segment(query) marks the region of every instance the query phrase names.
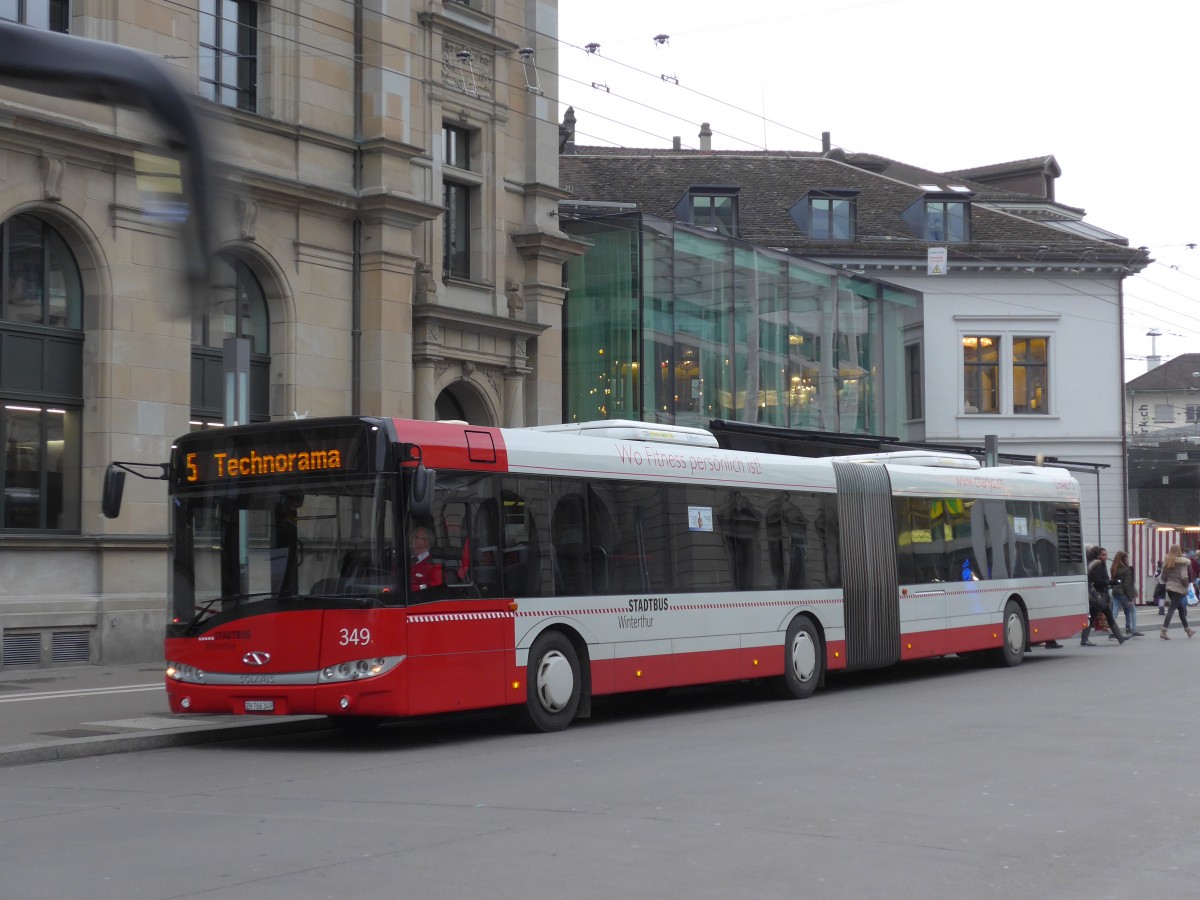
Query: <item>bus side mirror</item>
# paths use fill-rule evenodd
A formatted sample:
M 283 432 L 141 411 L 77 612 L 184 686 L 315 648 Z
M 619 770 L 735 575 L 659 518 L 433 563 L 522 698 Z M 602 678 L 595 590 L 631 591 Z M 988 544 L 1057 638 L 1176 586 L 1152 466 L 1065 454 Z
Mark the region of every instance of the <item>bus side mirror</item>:
M 429 518 L 432 514 L 432 502 L 435 488 L 436 470 L 427 469 L 423 464 L 419 464 L 414 471 L 410 486 L 409 507 L 409 515 L 418 518 Z
M 106 518 L 113 519 L 119 516 L 122 500 L 126 473 L 111 463 L 107 468 L 104 477 L 102 499 L 102 513 Z

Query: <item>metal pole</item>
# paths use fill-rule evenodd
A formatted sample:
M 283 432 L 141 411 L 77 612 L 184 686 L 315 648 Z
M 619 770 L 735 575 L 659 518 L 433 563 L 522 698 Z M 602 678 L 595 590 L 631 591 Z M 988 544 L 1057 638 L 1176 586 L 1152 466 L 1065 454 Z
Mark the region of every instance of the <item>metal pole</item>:
M 225 338 L 223 345 L 223 361 L 225 397 L 224 422 L 227 426 L 249 423 L 249 403 L 248 399 L 250 340 L 246 338 Z M 238 555 L 240 582 L 239 593 L 244 594 L 248 592 L 248 522 L 246 509 L 238 511 Z
M 246 338 L 226 338 L 223 345 L 223 368 L 225 380 L 225 388 L 224 425 L 249 424 L 249 404 L 248 393 L 250 366 L 250 340 Z

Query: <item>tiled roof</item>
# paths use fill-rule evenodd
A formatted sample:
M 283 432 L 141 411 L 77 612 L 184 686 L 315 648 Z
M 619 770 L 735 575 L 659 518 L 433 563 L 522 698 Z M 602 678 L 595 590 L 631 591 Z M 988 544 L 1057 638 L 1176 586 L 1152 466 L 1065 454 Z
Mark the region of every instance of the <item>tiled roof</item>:
M 952 245 L 951 259 L 1010 260 L 1077 261 L 1087 252 L 1089 260 L 1139 269 L 1148 263 L 1148 253 L 1112 242 L 1066 233 L 1025 217 L 981 205 L 984 198 L 1034 201 L 1038 199 L 992 188 L 957 175 L 950 177 L 869 154 L 758 151 L 714 151 L 577 147 L 574 153 L 560 156 L 560 185 L 580 201 L 633 203 L 643 212 L 673 220 L 675 207 L 693 185 L 725 185 L 739 187 L 739 237 L 750 242 L 819 257 L 925 257 L 929 243 L 916 238 L 900 214 L 927 193 L 917 184 L 963 184 L 973 190 L 971 244 Z M 857 242 L 808 241 L 789 215 L 789 208 L 813 189 L 857 190 Z
M 1140 391 L 1155 391 L 1188 390 L 1200 387 L 1200 378 L 1194 377 L 1193 373 L 1200 372 L 1200 352 L 1179 355 L 1126 383 L 1127 390 Z
M 1050 155 L 1036 157 L 1020 160 L 963 169 L 951 171 L 945 174 L 968 178 L 980 176 L 990 176 L 1032 171 L 1039 171 L 1050 172 L 1057 176 L 1061 174 L 1061 170 L 1054 157 Z

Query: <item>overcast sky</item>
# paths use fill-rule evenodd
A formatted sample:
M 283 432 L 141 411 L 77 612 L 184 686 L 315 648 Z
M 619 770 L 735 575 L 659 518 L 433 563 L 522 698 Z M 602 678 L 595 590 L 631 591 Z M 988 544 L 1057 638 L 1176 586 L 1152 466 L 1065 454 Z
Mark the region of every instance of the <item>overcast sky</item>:
M 560 0 L 560 107 L 575 106 L 579 143 L 668 148 L 674 135 L 696 148 L 700 122 L 711 122 L 715 149 L 818 150 L 822 131 L 830 131 L 835 147 L 877 154 L 940 172 L 1053 154 L 1064 172 L 1055 185 L 1058 202 L 1087 209 L 1086 221 L 1127 237 L 1132 246 L 1147 246 L 1156 262 L 1126 283 L 1126 378 L 1144 373 L 1152 342 L 1146 332 L 1157 329 L 1156 350 L 1163 360 L 1200 349 L 1200 245 L 1200 194 L 1200 5 L 1182 0 L 761 0 L 748 3 L 684 0 Z

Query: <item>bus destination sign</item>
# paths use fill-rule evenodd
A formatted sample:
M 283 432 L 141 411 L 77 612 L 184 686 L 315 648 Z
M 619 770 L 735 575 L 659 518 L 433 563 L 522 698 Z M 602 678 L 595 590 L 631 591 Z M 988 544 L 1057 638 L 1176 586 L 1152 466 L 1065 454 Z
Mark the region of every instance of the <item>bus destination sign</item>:
M 234 483 L 246 480 L 261 482 L 317 478 L 362 473 L 368 465 L 369 434 L 355 427 L 325 427 L 302 429 L 267 427 L 241 433 L 215 432 L 195 433 L 180 439 L 175 450 L 173 480 L 181 488 Z
M 281 476 L 324 473 L 335 474 L 343 471 L 343 451 L 333 447 L 324 449 L 293 450 L 275 453 L 268 450 L 263 452 L 253 449 L 244 452 L 232 453 L 225 451 L 189 452 L 184 455 L 185 480 L 192 485 L 201 481 L 221 481 L 253 476 Z

